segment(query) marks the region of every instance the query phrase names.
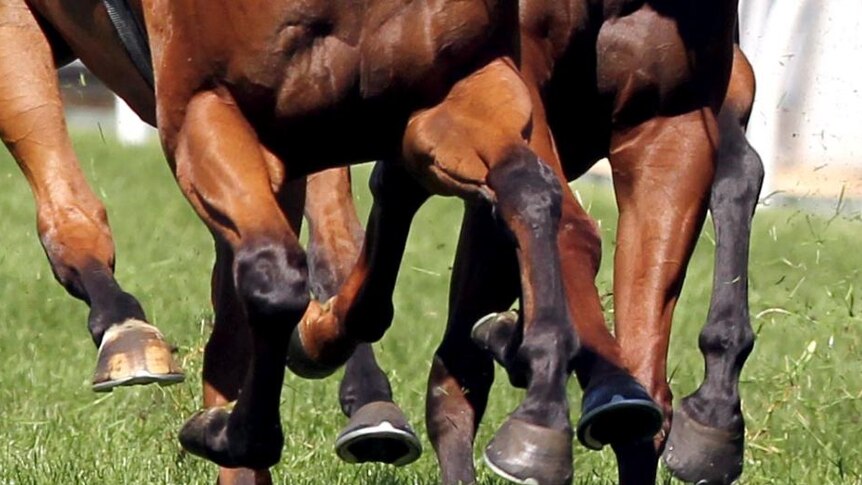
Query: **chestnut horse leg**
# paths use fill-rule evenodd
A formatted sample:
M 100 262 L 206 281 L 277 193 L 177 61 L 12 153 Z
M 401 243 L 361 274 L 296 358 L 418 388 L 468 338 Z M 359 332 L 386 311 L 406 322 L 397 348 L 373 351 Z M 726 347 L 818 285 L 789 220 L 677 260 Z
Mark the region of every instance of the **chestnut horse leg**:
M 113 276 L 114 246 L 104 207 L 89 187 L 81 170 L 66 129 L 51 46 L 33 14 L 23 1 L 11 1 L 0 6 L 0 44 L 3 48 L 0 64 L 0 136 L 15 158 L 26 177 L 36 200 L 38 233 L 55 276 L 71 295 L 86 302 L 90 308 L 88 324 L 93 341 L 99 347 L 98 362 L 93 380 L 93 390 L 110 392 L 115 386 L 153 383 L 169 384 L 181 381 L 185 378 L 174 360 L 169 346 L 158 329 L 146 322 L 144 311 L 135 297 L 123 291 Z
M 225 467 L 269 468 L 279 460 L 283 444 L 279 406 L 289 334 L 309 304 L 305 255 L 282 205 L 280 164 L 269 163 L 268 153 L 260 144 L 250 126 L 226 90 L 210 90 L 197 93 L 185 103 L 186 110 L 162 113 L 160 129 L 180 187 L 218 242 L 229 246 L 233 255 L 232 276 L 238 299 L 247 316 L 251 343 L 251 356 L 236 403 L 232 408 L 214 407 L 199 412 L 187 421 L 180 433 L 180 441 L 187 450 Z
M 614 273 L 614 290 L 616 334 L 629 368 L 664 410 L 667 421 L 655 443 L 618 443 L 613 446 L 618 459 L 621 483 L 654 483 L 658 456 L 671 416 L 671 394 L 666 375 L 666 361 L 672 315 L 683 281 L 686 268 L 704 219 L 710 186 L 713 179 L 717 129 L 712 110 L 705 108 L 669 118 L 654 118 L 634 127 L 614 133 L 611 142 L 610 158 L 620 216 L 618 226 Z
M 421 444 L 401 410 L 394 404 L 390 384 L 385 374 L 376 362 L 371 344 L 361 342 L 347 361 L 339 392 L 342 411 L 351 419 L 338 435 L 335 444 L 336 452 L 340 458 L 351 463 L 376 462 L 404 465 L 415 461 L 421 455 Z M 309 176 L 305 208 L 305 216 L 309 224 L 309 279 L 312 292 L 319 300 L 325 301 L 336 295 L 358 258 L 364 234 L 353 203 L 349 168 L 337 168 L 323 171 Z
M 751 327 L 748 303 L 748 254 L 752 219 L 764 177 L 762 161 L 745 138 L 744 132 L 754 95 L 754 77 L 750 66 L 737 48 L 734 58 L 734 67 L 728 94 L 718 119 L 721 138 L 710 206 L 716 237 L 713 290 L 707 323 L 700 335 L 699 344 L 705 360 L 705 376 L 702 384 L 695 392 L 683 399 L 674 413 L 674 420 L 663 458 L 675 476 L 686 481 L 730 484 L 742 473 L 744 442 L 744 422 L 740 407 L 739 384 L 740 372 L 754 344 L 754 334 Z
M 367 224 L 363 246 L 356 263 L 338 294 L 325 302 L 321 308 L 314 301 L 292 336 L 288 362 L 288 366 L 294 373 L 307 378 L 321 378 L 331 374 L 353 354 L 358 344 L 378 341 L 391 323 L 393 315 L 392 295 L 412 220 L 415 214 L 431 194 L 409 175 L 402 166 L 387 161 L 375 164 L 369 183 L 373 197 L 373 203 Z
M 491 357 L 470 340 L 472 325 L 484 315 L 509 307 L 519 294 L 517 262 L 511 243 L 494 219 L 489 205 L 482 203 L 471 203 L 467 205 L 454 264 L 449 296 L 449 318 L 443 339 L 434 356 L 429 377 L 426 401 L 426 426 L 441 469 L 442 484 L 474 483 L 476 479 L 473 461 L 473 445 L 476 431 L 484 413 L 494 373 Z

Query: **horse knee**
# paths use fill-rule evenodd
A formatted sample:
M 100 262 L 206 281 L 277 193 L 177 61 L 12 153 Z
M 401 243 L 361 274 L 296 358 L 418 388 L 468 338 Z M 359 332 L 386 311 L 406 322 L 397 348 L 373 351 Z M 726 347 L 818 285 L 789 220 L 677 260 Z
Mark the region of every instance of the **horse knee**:
M 496 194 L 496 210 L 498 216 L 516 224 L 524 226 L 538 237 L 542 235 L 549 236 L 557 231 L 562 212 L 562 188 L 552 169 L 526 147 L 518 146 L 511 150 L 507 156 L 496 166 L 491 169 L 487 180 Z
M 755 335 L 749 321 L 747 313 L 739 314 L 735 308 L 728 308 L 715 315 L 714 321 L 721 323 L 713 325 L 705 325 L 699 337 L 699 348 L 704 355 L 725 355 L 732 354 L 737 357 L 731 361 L 741 367 L 741 362 L 745 360 L 753 349 L 755 339 Z
M 48 258 L 55 278 L 73 296 L 85 301 L 90 301 L 81 274 L 89 269 L 96 268 L 106 271 L 114 271 L 114 245 L 104 205 L 96 199 L 82 203 L 88 198 L 82 193 L 77 202 L 60 207 L 47 204 L 39 204 L 37 215 L 37 228 L 41 244 Z
M 292 323 L 296 323 L 306 309 L 310 299 L 308 287 L 308 274 L 305 254 L 298 248 L 292 250 L 283 244 L 264 242 L 240 248 L 236 254 L 234 266 L 235 283 L 239 295 L 245 305 L 252 324 L 261 319 L 269 321 L 287 316 Z

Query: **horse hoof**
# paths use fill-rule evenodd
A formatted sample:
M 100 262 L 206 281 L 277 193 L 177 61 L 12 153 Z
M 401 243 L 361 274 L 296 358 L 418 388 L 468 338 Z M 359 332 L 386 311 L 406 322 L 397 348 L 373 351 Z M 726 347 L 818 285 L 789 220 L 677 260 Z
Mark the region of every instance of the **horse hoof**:
M 308 355 L 303 344 L 300 328 L 301 322 L 292 332 L 288 346 L 286 365 L 289 370 L 300 377 L 307 379 L 322 379 L 328 377 L 334 373 L 339 369 L 340 365 L 327 365 L 316 360 Z
M 635 442 L 653 438 L 661 429 L 663 422 L 663 414 L 661 409 L 651 398 L 643 387 L 628 374 L 619 374 L 604 379 L 595 386 L 590 386 L 585 390 L 582 402 L 582 414 L 577 426 L 578 440 L 588 449 L 599 450 L 606 444 Z
M 414 462 L 420 457 L 422 450 L 421 443 L 410 426 L 401 410 L 393 403 L 380 401 L 364 405 L 351 416 L 349 422 L 336 439 L 335 448 L 337 455 L 347 463 L 357 463 L 376 462 L 402 466 Z
M 171 348 L 157 328 L 143 321 L 131 319 L 120 324 L 111 326 L 105 333 L 98 351 L 97 364 L 92 383 L 92 389 L 97 392 L 107 392 L 116 387 L 157 383 L 166 386 L 184 381 L 184 374 L 173 358 Z
M 475 344 L 485 350 L 491 351 L 495 353 L 500 349 L 504 348 L 509 345 L 512 340 L 518 324 L 519 317 L 517 312 L 513 310 L 509 310 L 501 313 L 491 313 L 480 319 L 475 323 L 471 331 L 471 337 Z
M 485 449 L 484 460 L 491 470 L 498 475 L 514 483 L 533 485 L 559 485 L 571 483 L 573 475 L 572 462 L 572 440 L 571 431 L 556 430 L 535 425 L 516 418 L 509 418 L 497 432 L 489 445 Z
M 741 475 L 743 467 L 744 429 L 732 431 L 715 428 L 701 424 L 688 415 L 684 407 L 680 406 L 674 413 L 671 429 L 663 456 L 663 460 L 674 476 L 682 481 L 700 484 L 730 484 Z
M 471 339 L 481 349 L 490 353 L 498 363 L 506 369 L 511 384 L 516 387 L 524 389 L 527 385 L 526 375 L 515 370 L 511 364 L 513 358 L 513 354 L 520 342 L 517 335 L 519 319 L 519 314 L 513 310 L 500 313 L 492 313 L 478 320 L 471 330 Z
M 181 428 L 178 438 L 183 448 L 188 452 L 227 468 L 245 468 L 262 470 L 278 464 L 283 446 L 283 436 L 280 426 L 275 426 L 267 436 L 250 436 L 247 429 L 235 434 L 229 433 L 229 420 L 232 412 L 229 407 L 213 407 L 196 412 Z

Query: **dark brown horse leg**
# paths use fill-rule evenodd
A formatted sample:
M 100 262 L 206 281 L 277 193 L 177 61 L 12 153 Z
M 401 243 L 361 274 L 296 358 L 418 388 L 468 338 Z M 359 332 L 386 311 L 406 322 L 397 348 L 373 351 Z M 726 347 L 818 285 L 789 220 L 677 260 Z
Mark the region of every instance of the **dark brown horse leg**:
M 250 331 L 251 357 L 236 404 L 230 409 L 224 407 L 208 408 L 189 419 L 180 433 L 180 441 L 187 450 L 226 467 L 268 468 L 279 460 L 283 444 L 279 407 L 289 335 L 309 304 L 305 256 L 283 207 L 283 198 L 292 195 L 277 193 L 283 189 L 281 164 L 273 164 L 229 94 L 223 91 L 202 91 L 188 100 L 185 112 L 164 113 L 160 128 L 181 189 L 219 242 L 229 246 L 233 254 L 232 276 L 238 299 L 247 314 Z M 181 119 L 172 118 L 177 113 L 185 115 Z
M 614 290 L 616 334 L 629 368 L 665 412 L 666 422 L 655 443 L 614 443 L 620 474 L 620 482 L 628 484 L 654 483 L 658 456 L 670 424 L 671 410 L 671 394 L 666 375 L 666 360 L 673 312 L 682 284 L 686 268 L 704 219 L 710 186 L 713 178 L 717 130 L 715 118 L 710 109 L 703 109 L 670 118 L 654 118 L 632 128 L 615 133 L 612 138 L 610 155 L 620 216 L 618 227 L 614 274 Z
M 66 129 L 51 46 L 25 2 L 11 1 L 0 6 L 0 44 L 5 48 L 0 63 L 0 136 L 15 158 L 26 177 L 36 200 L 38 233 L 56 278 L 71 295 L 86 302 L 90 308 L 88 324 L 93 341 L 99 348 L 98 362 L 93 381 L 93 390 L 108 391 L 117 386 L 156 382 L 167 384 L 182 381 L 184 376 L 173 359 L 170 348 L 157 328 L 147 323 L 143 309 L 135 297 L 123 291 L 113 276 L 114 246 L 104 207 L 89 187 L 81 170 Z
M 223 407 L 237 400 L 245 376 L 248 371 L 253 349 L 248 318 L 239 300 L 233 277 L 234 256 L 230 245 L 217 241 L 215 245 L 216 258 L 212 278 L 212 300 L 215 317 L 213 331 L 207 343 L 204 354 L 203 377 L 204 408 Z M 305 181 L 297 180 L 288 184 L 280 191 L 278 201 L 292 228 L 297 230 L 301 227 Z M 218 485 L 267 485 L 272 483 L 272 477 L 267 469 L 254 470 L 245 468 L 233 468 L 219 467 Z M 280 163 L 273 155 L 265 153 L 268 165 L 274 166 Z
M 232 251 L 228 244 L 217 242 L 215 246 L 216 257 L 212 277 L 212 298 L 214 309 L 214 326 L 204 352 L 203 373 L 203 401 L 206 408 L 222 407 L 237 399 L 244 377 L 248 370 L 252 350 L 251 345 L 251 336 L 246 315 L 237 297 L 233 279 L 232 269 L 234 260 Z M 272 483 L 270 473 L 266 470 L 255 471 L 241 468 L 220 468 L 217 484 L 222 485 L 264 485 Z
M 428 191 L 421 186 L 400 166 L 393 163 L 376 163 L 369 182 L 374 200 L 366 230 L 364 244 L 356 264 L 338 294 L 315 311 L 314 302 L 292 335 L 288 363 L 288 367 L 300 376 L 311 378 L 327 377 L 347 360 L 359 343 L 378 341 L 391 323 L 393 314 L 392 294 L 413 216 L 429 196 Z
M 663 459 L 676 477 L 686 481 L 730 484 L 742 473 L 744 441 L 744 422 L 740 407 L 739 378 L 743 366 L 754 345 L 754 334 L 751 328 L 748 301 L 748 257 L 752 218 L 759 196 L 764 174 L 761 159 L 745 138 L 744 129 L 753 98 L 753 75 L 741 52 L 737 50 L 729 93 L 719 117 L 720 141 L 715 179 L 710 200 L 710 206 L 716 237 L 713 290 L 707 323 L 700 335 L 699 344 L 705 360 L 705 373 L 703 383 L 695 392 L 684 398 L 674 413 L 673 424 Z
M 473 449 L 475 434 L 485 409 L 494 374 L 490 356 L 471 341 L 470 334 L 474 323 L 486 314 L 507 308 L 519 294 L 517 261 L 510 241 L 493 218 L 489 204 L 472 203 L 467 205 L 454 265 L 449 295 L 449 319 L 443 339 L 435 354 L 429 377 L 426 404 L 426 425 L 441 468 L 441 481 L 445 484 L 474 483 L 476 479 L 473 461 Z
M 619 345 L 607 328 L 595 282 L 601 259 L 601 238 L 594 222 L 569 190 L 545 117 L 544 108 L 539 92 L 533 89 L 533 131 L 529 146 L 553 168 L 559 182 L 563 188 L 560 227 L 557 243 L 559 249 L 569 314 L 580 340 L 580 350 L 572 365 L 585 392 L 582 402 L 582 412 L 577 429 L 578 438 L 587 448 L 598 449 L 607 443 L 632 440 L 654 435 L 662 424 L 662 414 L 645 390 L 627 371 L 620 354 Z M 491 351 L 499 362 L 506 367 L 511 383 L 519 387 L 526 387 L 526 369 L 512 359 L 521 339 L 517 319 L 506 313 L 484 319 L 474 327 L 473 336 L 481 346 Z M 531 88 L 540 84 L 529 80 L 534 73 L 527 64 L 524 74 Z M 527 41 L 523 49 L 536 49 L 535 45 Z M 539 48 L 531 55 L 537 58 L 541 56 Z
M 421 454 L 421 445 L 403 413 L 393 402 L 391 387 L 385 374 L 376 362 L 371 344 L 361 342 L 347 361 L 339 392 L 340 407 L 350 420 L 337 437 L 335 447 L 337 455 L 350 463 L 379 462 L 402 465 L 415 461 Z M 315 296 L 324 301 L 335 296 L 358 258 L 364 234 L 353 203 L 349 168 L 326 170 L 309 176 L 305 212 L 310 234 L 308 249 L 310 287 Z
M 524 324 L 522 341 L 513 358 L 523 366 L 527 392 L 523 401 L 497 432 L 485 452 L 485 460 L 499 475 L 521 481 L 533 480 L 540 484 L 567 483 L 572 480 L 571 453 L 572 430 L 570 422 L 566 386 L 579 345 L 578 338 L 567 311 L 557 239 L 562 200 L 562 188 L 552 170 L 527 149 L 514 149 L 499 165 L 492 167 L 488 177 L 488 184 L 496 195 L 496 214 L 516 240 L 522 292 L 521 303 Z
M 441 104 L 414 117 L 408 126 L 404 146 L 409 165 L 424 182 L 442 192 L 456 193 L 466 198 L 483 198 L 491 202 L 495 215 L 515 241 L 522 299 L 523 337 L 513 357 L 525 371 L 527 395 L 497 432 L 485 452 L 486 461 L 499 475 L 527 483 L 560 484 L 572 481 L 572 436 L 566 388 L 580 340 L 568 314 L 557 241 L 562 208 L 562 187 L 553 169 L 528 147 L 524 138 L 533 108 L 528 91 L 511 65 L 503 61 L 493 63 L 456 85 Z

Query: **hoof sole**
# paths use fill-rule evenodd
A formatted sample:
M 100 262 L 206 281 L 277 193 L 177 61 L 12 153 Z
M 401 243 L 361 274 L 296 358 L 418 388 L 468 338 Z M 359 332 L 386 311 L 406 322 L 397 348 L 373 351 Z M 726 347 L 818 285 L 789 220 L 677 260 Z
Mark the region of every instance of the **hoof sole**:
M 571 483 L 573 474 L 572 463 L 572 439 L 571 432 L 546 428 L 529 423 L 516 418 L 509 418 L 497 432 L 491 442 L 486 448 L 483 456 L 486 463 L 494 473 L 511 482 L 529 485 L 563 485 Z
M 400 409 L 391 402 L 372 402 L 362 407 L 354 413 L 349 422 L 336 439 L 335 446 L 337 455 L 346 462 L 351 463 L 375 462 L 403 466 L 416 461 L 422 453 L 421 444 Z
M 587 389 L 584 394 L 582 415 L 577 426 L 578 440 L 587 448 L 597 450 L 608 444 L 635 442 L 650 439 L 660 431 L 663 421 L 663 413 L 659 407 L 633 378 L 627 375 L 620 375 L 606 380 L 597 386 Z
M 157 383 L 164 386 L 182 382 L 186 377 L 174 359 L 171 348 L 157 328 L 141 320 L 129 320 L 121 324 L 112 326 L 105 332 L 98 352 L 97 365 L 92 382 L 92 389 L 97 392 L 108 392 L 116 387 Z
M 699 423 L 687 414 L 682 405 L 675 413 L 670 433 L 663 456 L 663 461 L 675 477 L 685 482 L 703 484 L 717 484 L 721 485 L 733 483 L 743 472 L 744 430 L 731 431 L 714 428 Z

